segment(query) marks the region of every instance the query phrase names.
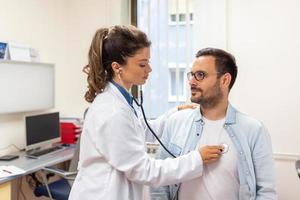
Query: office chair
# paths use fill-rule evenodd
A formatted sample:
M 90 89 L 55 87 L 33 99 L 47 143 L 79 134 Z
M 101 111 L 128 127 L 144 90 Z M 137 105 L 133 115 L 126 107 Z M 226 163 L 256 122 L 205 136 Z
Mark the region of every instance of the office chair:
M 46 167 L 42 169 L 44 172 L 48 172 L 53 173 L 63 178 L 50 183 L 49 184 L 46 177 L 46 173 L 42 173 L 42 175 L 43 181 L 45 185 L 38 186 L 34 191 L 35 196 L 40 197 L 40 196 L 44 196 L 48 197 L 52 200 L 54 199 L 57 200 L 68 200 L 69 195 L 73 181 L 74 181 L 77 174 L 77 168 L 79 157 L 80 137 L 79 137 L 76 145 L 74 155 L 72 159 L 70 164 L 69 171 L 65 171 L 57 168 L 51 167 Z
M 299 177 L 300 179 L 300 160 L 297 160 L 295 164 L 296 170 Z

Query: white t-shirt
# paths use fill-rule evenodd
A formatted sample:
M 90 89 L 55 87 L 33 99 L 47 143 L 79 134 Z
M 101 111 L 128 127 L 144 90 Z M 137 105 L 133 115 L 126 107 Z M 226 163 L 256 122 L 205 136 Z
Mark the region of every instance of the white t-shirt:
M 207 145 L 212 145 L 227 144 L 229 147 L 228 152 L 222 155 L 220 159 L 216 162 L 204 165 L 202 177 L 198 178 L 182 183 L 179 192 L 179 200 L 216 200 L 223 199 L 238 200 L 239 190 L 239 182 L 237 166 L 237 153 L 231 140 L 227 132 L 224 128 L 225 118 L 220 120 L 212 121 L 204 118 L 205 126 L 204 124 L 202 135 L 198 143 L 197 148 Z

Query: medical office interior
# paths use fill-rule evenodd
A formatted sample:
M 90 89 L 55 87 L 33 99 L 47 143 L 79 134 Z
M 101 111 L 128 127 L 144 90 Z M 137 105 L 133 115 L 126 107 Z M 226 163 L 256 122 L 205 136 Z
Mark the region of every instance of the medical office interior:
M 0 0 L 0 48 L 6 47 L 0 61 L 0 156 L 11 154 L 20 155 L 19 149 L 27 149 L 26 134 L 26 117 L 49 113 L 59 113 L 60 118 L 81 120 L 84 112 L 89 105 L 83 98 L 87 86 L 86 77 L 82 70 L 87 63 L 88 50 L 92 36 L 99 27 L 121 24 L 134 24 L 147 33 L 152 42 L 151 51 L 151 65 L 153 70 L 147 83 L 143 87 L 147 117 L 154 118 L 170 108 L 189 101 L 189 89 L 186 78 L 195 54 L 200 48 L 211 47 L 221 48 L 230 52 L 236 57 L 239 73 L 230 95 L 230 101 L 240 110 L 262 121 L 270 131 L 273 147 L 273 156 L 275 161 L 278 195 L 279 200 L 300 200 L 300 170 L 296 171 L 295 162 L 300 159 L 300 133 L 299 129 L 300 115 L 299 103 L 300 95 L 299 79 L 300 67 L 299 60 L 300 38 L 300 0 L 254 0 L 250 1 L 228 0 L 29 0 Z M 28 175 L 20 175 L 0 182 L 0 199 L 49 199 L 46 197 L 35 197 L 34 192 L 34 184 Z M 39 168 L 33 166 L 30 173 L 50 174 L 47 171 L 39 172 Z M 0 168 L 4 169 L 2 165 L 18 162 L 16 160 L 0 162 Z M 58 176 L 51 176 L 49 180 L 55 180 Z

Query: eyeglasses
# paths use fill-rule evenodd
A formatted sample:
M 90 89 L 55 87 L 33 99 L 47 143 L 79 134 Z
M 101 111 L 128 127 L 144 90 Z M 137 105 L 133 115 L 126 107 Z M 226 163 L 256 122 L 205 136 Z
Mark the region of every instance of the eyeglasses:
M 192 78 L 193 76 L 197 81 L 201 81 L 205 79 L 208 75 L 208 73 L 204 71 L 197 71 L 195 72 L 188 72 L 187 75 L 187 79 L 190 81 Z M 217 72 L 213 74 L 209 74 L 212 75 L 216 75 L 221 73 L 219 72 Z

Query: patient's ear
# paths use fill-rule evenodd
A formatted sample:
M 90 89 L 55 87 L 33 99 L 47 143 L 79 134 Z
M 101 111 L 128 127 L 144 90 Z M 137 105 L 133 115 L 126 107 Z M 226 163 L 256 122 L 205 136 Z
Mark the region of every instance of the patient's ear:
M 226 73 L 222 75 L 220 83 L 222 88 L 225 88 L 223 89 L 228 88 L 229 90 L 229 86 L 231 82 L 232 77 L 231 77 L 230 73 Z

